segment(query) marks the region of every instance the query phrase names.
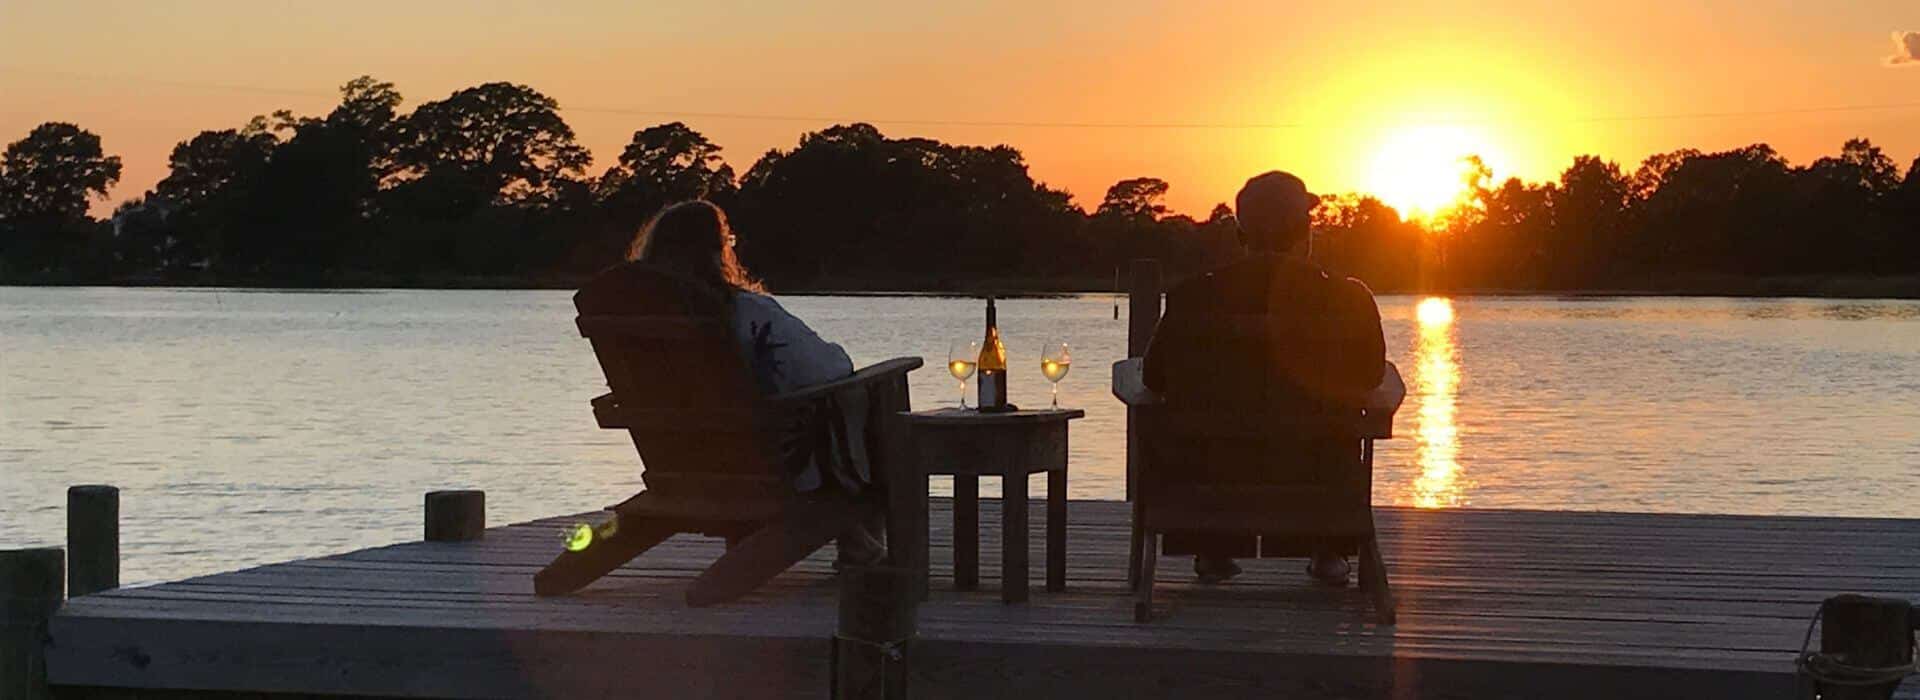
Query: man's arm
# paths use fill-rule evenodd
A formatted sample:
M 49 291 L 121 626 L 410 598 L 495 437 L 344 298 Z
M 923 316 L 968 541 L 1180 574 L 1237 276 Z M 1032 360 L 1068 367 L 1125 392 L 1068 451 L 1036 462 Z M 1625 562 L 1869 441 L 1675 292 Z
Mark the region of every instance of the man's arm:
M 1352 352 L 1352 361 L 1342 382 L 1362 392 L 1369 392 L 1380 383 L 1386 366 L 1384 336 L 1377 304 L 1369 288 L 1360 280 L 1349 278 L 1346 282 L 1351 285 L 1348 298 L 1349 311 L 1347 317 L 1352 319 L 1349 329 Z

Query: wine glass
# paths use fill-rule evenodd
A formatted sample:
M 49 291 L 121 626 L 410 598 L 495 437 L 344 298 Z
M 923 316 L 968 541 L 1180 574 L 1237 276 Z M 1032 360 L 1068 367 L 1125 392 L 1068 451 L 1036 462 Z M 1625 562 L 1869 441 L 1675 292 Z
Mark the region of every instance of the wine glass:
M 980 353 L 980 342 L 970 341 L 954 341 L 950 347 L 948 362 L 949 372 L 959 383 L 961 409 L 967 409 L 965 401 L 967 379 L 974 375 Z
M 1051 383 L 1052 391 L 1052 408 L 1058 409 L 1058 384 L 1067 374 L 1071 365 L 1071 355 L 1069 345 L 1063 342 L 1052 342 L 1045 346 L 1041 362 L 1041 368 L 1044 376 Z

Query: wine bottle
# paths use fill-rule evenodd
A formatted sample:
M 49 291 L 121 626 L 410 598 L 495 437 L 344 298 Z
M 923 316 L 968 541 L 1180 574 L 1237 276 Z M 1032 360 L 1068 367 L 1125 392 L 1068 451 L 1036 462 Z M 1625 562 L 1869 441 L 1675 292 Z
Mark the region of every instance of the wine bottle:
M 989 295 L 987 300 L 985 335 L 977 365 L 978 373 L 978 409 L 985 412 L 997 412 L 1010 410 L 1007 398 L 1007 368 L 1006 351 L 998 332 L 995 299 Z

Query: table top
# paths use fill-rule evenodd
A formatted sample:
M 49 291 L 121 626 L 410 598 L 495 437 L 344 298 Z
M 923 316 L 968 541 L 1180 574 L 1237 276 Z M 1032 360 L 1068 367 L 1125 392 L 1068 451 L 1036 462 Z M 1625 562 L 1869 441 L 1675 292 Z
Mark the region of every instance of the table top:
M 974 409 L 960 409 L 955 406 L 937 409 L 911 412 L 906 414 L 909 422 L 917 424 L 942 425 L 1007 425 L 1061 422 L 1085 417 L 1085 410 L 1068 408 L 1054 409 L 1025 409 L 1016 411 L 993 413 L 984 413 Z

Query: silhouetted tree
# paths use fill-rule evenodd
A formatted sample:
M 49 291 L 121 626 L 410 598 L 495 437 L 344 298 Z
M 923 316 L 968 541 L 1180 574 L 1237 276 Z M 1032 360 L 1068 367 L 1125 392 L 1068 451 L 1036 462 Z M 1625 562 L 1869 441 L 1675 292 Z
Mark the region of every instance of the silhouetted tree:
M 230 274 L 263 275 L 296 282 L 319 279 L 341 267 L 346 260 L 377 257 L 387 252 L 373 240 L 371 223 L 381 182 L 393 171 L 397 126 L 395 112 L 402 99 L 393 86 L 364 75 L 341 86 L 341 102 L 324 118 L 298 117 L 286 111 L 276 112 L 270 129 L 257 122 L 238 136 L 245 140 L 246 186 L 235 194 L 230 228 L 221 238 L 217 256 L 220 271 Z
M 243 239 L 249 234 L 246 217 L 271 155 L 280 142 L 268 129 L 265 118 L 256 118 L 243 128 L 203 132 L 176 145 L 169 155 L 169 174 L 156 185 L 148 202 L 162 202 L 177 211 L 167 221 L 174 243 L 158 253 L 162 271 L 177 271 L 197 265 L 217 266 L 221 257 L 232 247 L 244 247 Z
M 1895 223 L 1892 256 L 1895 268 L 1901 272 L 1920 272 L 1920 156 L 1916 158 L 1909 167 L 1900 187 L 1888 200 L 1888 208 Z
M 489 203 L 517 203 L 550 196 L 557 182 L 582 175 L 591 158 L 586 149 L 575 142 L 574 132 L 560 116 L 558 102 L 525 85 L 496 82 L 459 90 L 446 99 L 422 104 L 400 122 L 396 161 L 402 176 L 428 182 L 437 192 L 450 196 L 448 213 L 467 213 Z
M 540 261 L 559 261 L 568 243 L 556 243 L 541 210 L 562 205 L 562 197 L 582 189 L 577 183 L 591 157 L 558 113 L 558 102 L 529 87 L 497 81 L 457 91 L 444 100 L 422 104 L 398 123 L 394 184 L 382 195 L 383 216 L 378 233 L 389 271 L 404 273 L 463 272 L 470 274 L 511 274 Z
M 1670 152 L 1652 155 L 1646 158 L 1631 177 L 1631 192 L 1636 202 L 1643 202 L 1649 199 L 1670 180 L 1672 173 L 1687 161 L 1702 156 L 1701 152 L 1695 149 L 1683 149 Z
M 806 284 L 930 288 L 983 286 L 1045 278 L 1102 286 L 1132 257 L 1159 257 L 1174 279 L 1216 267 L 1240 254 L 1233 211 L 1219 204 L 1202 221 L 1166 209 L 1167 181 L 1138 177 L 1113 184 L 1089 214 L 1068 193 L 1035 181 L 1018 149 L 886 136 L 869 124 L 843 124 L 803 135 L 794 148 L 769 150 L 736 181 L 719 145 L 679 121 L 641 129 L 598 179 L 584 176 L 588 159 L 552 99 L 526 86 L 495 82 L 468 88 L 403 115 L 395 86 L 363 75 L 342 86 L 339 105 L 317 118 L 280 111 L 236 129 L 203 132 L 173 148 L 167 175 L 152 191 L 118 206 L 110 226 L 87 217 L 88 205 L 118 179 L 119 161 L 101 152 L 98 138 L 67 124 L 46 124 L 8 148 L 0 165 L 0 274 L 35 279 L 182 277 L 230 282 L 333 283 L 488 275 L 521 280 L 588 274 L 615 262 L 642 221 L 665 203 L 703 197 L 725 206 L 741 234 L 740 254 L 779 288 Z M 1712 154 L 1686 148 L 1649 157 L 1630 173 L 1595 156 L 1580 156 L 1552 182 L 1495 181 L 1485 164 L 1471 159 L 1462 206 L 1411 223 L 1377 200 L 1357 195 L 1330 197 L 1315 215 L 1314 257 L 1338 273 L 1356 275 L 1381 290 L 1635 288 L 1763 275 L 1920 274 L 1920 158 L 1902 175 L 1892 158 L 1866 139 L 1851 139 L 1835 154 L 1795 167 L 1764 143 Z
M 1084 217 L 1064 194 L 1032 181 L 1021 153 L 1010 147 L 955 146 L 928 139 L 889 139 L 869 124 L 839 125 L 803 136 L 793 151 L 770 151 L 751 167 L 742 180 L 736 218 L 742 229 L 741 255 L 754 268 L 779 283 L 859 277 L 888 279 L 890 284 L 947 285 L 970 279 L 1062 270 L 1062 253 L 1080 248 L 1076 225 Z
M 170 220 L 173 210 L 163 200 L 138 197 L 120 203 L 113 212 L 110 231 L 112 242 L 110 246 L 111 273 L 117 276 L 139 278 L 150 277 L 166 269 L 180 242 Z
M 1423 285 L 1422 258 L 1431 252 L 1434 236 L 1419 224 L 1403 219 L 1399 212 L 1372 196 L 1346 194 L 1325 196 L 1313 215 L 1313 258 L 1333 274 L 1358 278 L 1374 286 L 1387 289 L 1405 289 Z
M 48 122 L 35 127 L 26 137 L 7 146 L 0 161 L 0 185 L 5 215 L 11 218 L 53 217 L 71 219 L 84 218 L 93 197 L 103 197 L 121 175 L 120 157 L 104 155 L 99 136 L 68 123 Z
M 1145 177 L 1123 180 L 1110 187 L 1096 211 L 1095 216 L 1120 216 L 1134 218 L 1141 217 L 1155 219 L 1166 214 L 1168 210 L 1161 201 L 1170 189 L 1169 183 L 1158 178 Z
M 1632 186 L 1616 164 L 1594 156 L 1579 156 L 1562 175 L 1550 206 L 1554 214 L 1552 231 L 1556 240 L 1547 241 L 1549 274 L 1559 287 L 1583 287 L 1607 276 L 1611 263 L 1622 250 L 1627 226 L 1626 214 Z
M 722 148 L 697 131 L 680 122 L 672 122 L 636 131 L 614 165 L 610 166 L 594 185 L 608 221 L 607 229 L 593 244 L 590 256 L 601 260 L 616 259 L 640 226 L 659 209 L 674 202 L 696 199 L 707 199 L 728 207 L 737 191 L 734 171 L 720 154 Z
M 99 137 L 70 123 L 48 122 L 35 127 L 25 137 L 8 145 L 0 157 L 0 265 L 34 271 L 71 266 L 86 253 L 94 228 L 87 212 L 93 197 L 103 197 L 121 175 L 121 160 L 104 154 Z

